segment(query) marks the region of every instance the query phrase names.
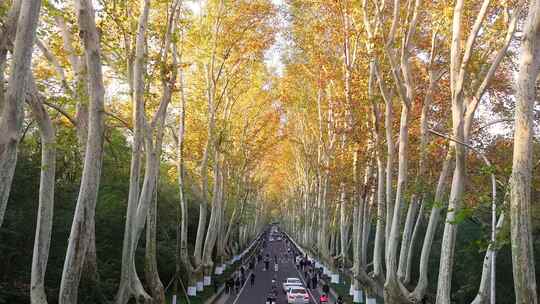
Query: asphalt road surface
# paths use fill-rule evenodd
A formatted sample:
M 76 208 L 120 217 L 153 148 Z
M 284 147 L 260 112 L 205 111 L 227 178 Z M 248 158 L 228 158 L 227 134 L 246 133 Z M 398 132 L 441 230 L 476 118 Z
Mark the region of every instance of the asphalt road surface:
M 272 285 L 272 279 L 274 276 L 277 278 L 278 292 L 277 304 L 287 304 L 286 296 L 282 289 L 282 285 L 283 281 L 290 277 L 295 277 L 304 280 L 303 275 L 296 269 L 292 255 L 287 254 L 287 248 L 285 240 L 269 242 L 267 238 L 266 246 L 263 250 L 263 258 L 268 252 L 270 256 L 270 269 L 265 271 L 263 262 L 257 263 L 254 270 L 255 276 L 255 284 L 252 286 L 248 278 L 238 293 L 225 294 L 219 303 L 230 304 L 265 304 L 267 295 L 270 293 Z M 318 290 L 308 289 L 310 296 L 310 303 L 314 304 L 318 304 L 320 295 Z M 274 261 L 276 255 L 278 258 L 278 271 L 274 271 Z M 306 286 L 304 281 L 304 288 Z

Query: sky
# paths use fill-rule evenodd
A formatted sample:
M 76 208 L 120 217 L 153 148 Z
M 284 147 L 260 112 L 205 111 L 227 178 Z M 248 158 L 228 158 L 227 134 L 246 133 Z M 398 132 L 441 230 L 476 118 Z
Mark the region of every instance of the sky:
M 276 40 L 269 50 L 268 49 L 265 55 L 265 63 L 272 69 L 280 76 L 282 76 L 284 66 L 281 59 L 283 51 L 282 51 L 286 44 L 284 37 L 282 33 L 283 29 L 287 26 L 285 18 L 283 15 L 283 11 L 281 9 L 279 10 L 278 21 L 281 29 L 278 32 L 276 36 Z M 283 0 L 271 0 L 271 2 L 279 8 L 286 9 L 285 4 Z

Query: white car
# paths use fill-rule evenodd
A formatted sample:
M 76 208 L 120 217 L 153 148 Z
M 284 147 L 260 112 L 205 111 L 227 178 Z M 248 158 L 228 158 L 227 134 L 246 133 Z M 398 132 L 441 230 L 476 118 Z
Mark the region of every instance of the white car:
M 294 277 L 289 277 L 291 278 L 287 278 L 283 283 L 283 290 L 286 292 L 289 288 L 289 286 L 298 286 L 303 287 L 303 285 L 302 281 L 298 278 Z
M 307 291 L 304 287 L 290 287 L 287 293 L 287 303 L 292 304 L 307 304 L 310 302 L 309 299 L 309 295 Z

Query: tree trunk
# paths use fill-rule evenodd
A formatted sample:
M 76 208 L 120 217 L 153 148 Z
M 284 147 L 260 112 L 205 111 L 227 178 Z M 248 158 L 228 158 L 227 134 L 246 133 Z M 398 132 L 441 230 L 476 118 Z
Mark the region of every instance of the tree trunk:
M 127 303 L 132 295 L 138 300 L 146 301 L 150 301 L 150 296 L 145 292 L 141 282 L 135 269 L 133 253 L 133 244 L 137 242 L 134 238 L 137 222 L 138 204 L 141 198 L 140 187 L 141 162 L 145 128 L 144 123 L 145 119 L 144 106 L 144 78 L 146 70 L 144 60 L 146 34 L 150 4 L 148 0 L 144 0 L 141 4 L 141 12 L 139 17 L 135 50 L 135 58 L 133 64 L 133 104 L 134 108 L 133 117 L 133 123 L 134 133 L 131 157 L 129 191 L 122 254 L 122 262 L 120 284 L 115 301 L 118 304 L 123 304 Z M 147 170 L 146 174 L 151 174 Z
M 450 304 L 451 283 L 453 271 L 454 251 L 458 225 L 455 223 L 456 215 L 459 212 L 464 189 L 465 169 L 465 147 L 460 144 L 454 144 L 455 156 L 455 164 L 450 195 L 441 248 L 436 304 Z M 463 6 L 463 0 L 457 0 L 454 9 L 451 51 L 450 57 L 451 61 L 450 67 L 450 71 L 452 98 L 452 112 L 453 138 L 457 141 L 464 142 L 464 109 L 462 80 L 460 76 L 460 70 L 463 64 L 461 57 L 461 37 L 462 33 L 461 22 Z
M 67 92 L 76 102 L 76 113 L 74 121 L 78 143 L 79 153 L 82 160 L 85 156 L 89 120 L 88 101 L 87 72 L 83 62 L 82 55 L 78 55 L 74 49 L 71 29 L 67 26 L 63 16 L 55 16 L 56 23 L 60 30 L 64 49 L 66 53 L 74 74 L 74 83 L 72 87 L 69 87 L 66 81 L 63 69 L 59 68 L 60 77 L 63 82 Z M 100 282 L 97 264 L 97 259 L 95 237 L 95 218 L 89 219 L 88 226 L 90 230 L 90 240 L 88 246 L 81 282 L 82 288 L 88 290 L 92 295 L 93 300 L 99 303 L 105 303 L 104 295 L 101 293 Z
M 154 195 L 150 206 L 148 209 L 147 217 L 146 238 L 145 265 L 145 277 L 153 299 L 153 303 L 158 304 L 165 303 L 165 297 L 164 288 L 159 276 L 157 264 L 157 246 L 156 241 L 157 219 L 157 185 L 158 181 L 156 179 L 156 186 L 154 186 Z
M 385 293 L 385 300 L 389 303 L 397 303 L 399 297 L 397 292 L 398 288 L 397 266 L 397 251 L 401 236 L 401 212 L 403 207 L 403 203 L 408 177 L 408 140 L 409 109 L 410 105 L 404 102 L 402 106 L 402 110 L 400 122 L 399 152 L 398 169 L 398 176 L 397 185 L 394 208 L 392 219 L 392 226 L 387 247 L 388 251 L 386 255 L 386 270 Z
M 523 32 L 524 33 L 520 56 L 519 72 L 517 77 L 514 146 L 512 174 L 510 182 L 510 207 L 513 273 L 516 304 L 538 303 L 532 236 L 532 230 L 530 210 L 531 198 L 531 182 L 533 142 L 532 143 L 534 120 L 533 116 L 536 97 L 536 82 L 540 68 L 540 48 L 538 44 L 540 40 L 540 0 L 531 1 L 528 15 Z
M 204 245 L 202 260 L 203 263 L 204 275 L 207 281 L 205 285 L 209 285 L 208 281 L 211 277 L 214 264 L 212 258 L 212 256 L 216 242 L 218 231 L 220 227 L 218 226 L 219 222 L 219 218 L 221 211 L 221 199 L 220 197 L 222 178 L 221 170 L 219 162 L 220 157 L 217 151 L 215 152 L 214 179 L 211 213 Z
M 189 258 L 188 245 L 188 227 L 189 215 L 188 211 L 187 200 L 184 195 L 184 140 L 185 128 L 186 102 L 184 87 L 184 80 L 181 57 L 180 55 L 179 70 L 179 74 L 180 105 L 178 137 L 178 171 L 178 185 L 179 191 L 180 217 L 180 224 L 177 230 L 177 254 L 178 254 L 176 266 L 176 274 L 178 282 L 180 279 L 180 273 L 182 265 L 188 279 L 187 286 L 189 292 L 196 291 L 195 281 L 193 275 L 193 268 Z
M 348 233 L 347 228 L 348 224 L 347 223 L 347 208 L 346 204 L 347 200 L 345 190 L 345 185 L 346 184 L 342 183 L 340 193 L 340 207 L 339 205 L 340 211 L 339 229 L 340 237 L 340 249 L 339 254 L 341 257 L 343 268 L 345 267 L 347 256 Z
M 13 44 L 14 48 L 9 82 L 3 105 L 1 105 L 0 128 L 2 134 L 0 137 L 0 228 L 2 225 L 11 188 L 12 181 L 17 161 L 17 149 L 21 134 L 24 117 L 24 112 L 23 107 L 25 99 L 27 81 L 30 74 L 31 61 L 33 48 L 41 5 L 41 1 L 34 0 L 30 1 L 25 1 L 21 4 L 15 0 L 9 14 L 18 15 L 16 32 Z M 16 14 L 18 5 L 20 5 L 20 13 Z M 5 39 L 9 39 L 8 35 Z
M 56 158 L 56 139 L 55 130 L 49 116 L 42 103 L 41 97 L 38 93 L 33 79 L 30 80 L 29 87 L 31 94 L 29 103 L 33 114 L 38 123 L 41 136 L 41 146 L 42 152 L 38 215 L 37 222 L 32 263 L 30 294 L 31 304 L 46 304 L 47 300 L 44 283 L 50 244 L 53 219 Z
M 5 78 L 4 80 L 5 74 L 6 64 L 8 52 L 12 51 L 13 41 L 15 41 L 18 20 L 20 12 L 21 4 L 21 0 L 12 0 L 10 9 L 5 19 L 3 21 L 4 27 L 0 31 L 0 113 L 2 113 L 5 102 Z M 2 220 L 0 217 L 0 228 Z
M 431 211 L 427 228 L 425 233 L 421 252 L 419 268 L 419 278 L 415 289 L 409 299 L 415 299 L 416 302 L 421 301 L 425 295 L 429 283 L 428 274 L 429 260 L 432 247 L 440 217 L 443 206 L 443 199 L 449 175 L 452 168 L 453 152 L 453 143 L 449 143 L 449 148 L 441 169 L 435 194 L 433 207 Z
M 90 239 L 91 228 L 88 219 L 94 217 L 101 172 L 103 145 L 103 135 L 104 89 L 102 76 L 99 37 L 94 18 L 94 9 L 90 0 L 78 0 L 76 5 L 80 31 L 85 51 L 86 63 L 88 71 L 89 101 L 89 119 L 88 138 L 80 189 L 71 230 L 61 282 L 59 300 L 59 304 L 72 304 L 77 302 L 77 292 L 85 257 Z

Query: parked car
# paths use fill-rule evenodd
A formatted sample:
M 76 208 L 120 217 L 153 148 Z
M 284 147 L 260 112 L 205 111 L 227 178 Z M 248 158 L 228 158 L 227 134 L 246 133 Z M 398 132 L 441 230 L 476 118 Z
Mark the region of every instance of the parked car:
M 287 293 L 287 303 L 290 304 L 307 304 L 310 302 L 309 299 L 309 295 L 307 291 L 304 287 L 293 287 L 289 289 Z

